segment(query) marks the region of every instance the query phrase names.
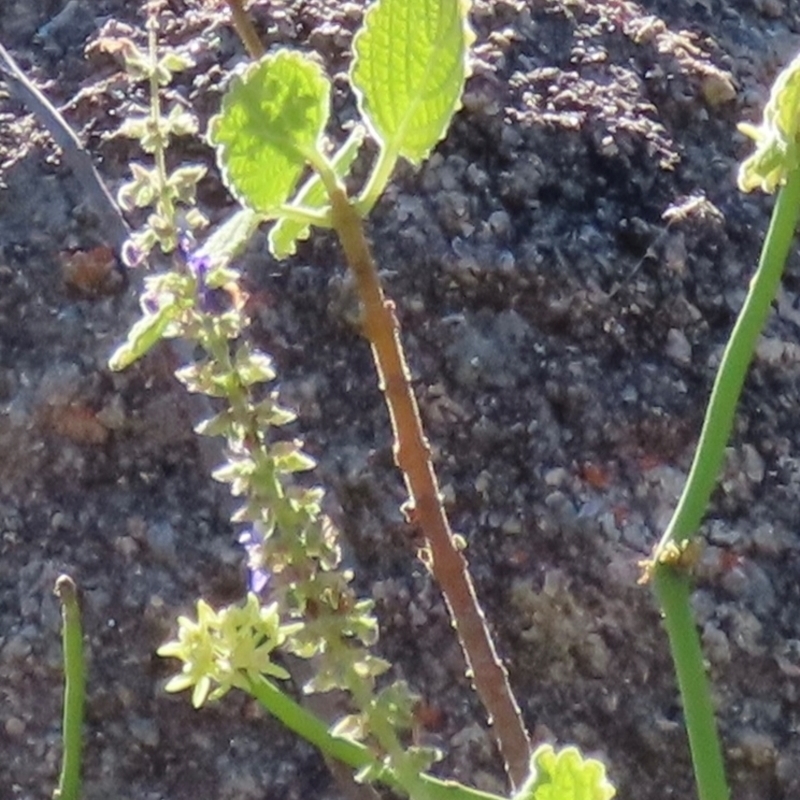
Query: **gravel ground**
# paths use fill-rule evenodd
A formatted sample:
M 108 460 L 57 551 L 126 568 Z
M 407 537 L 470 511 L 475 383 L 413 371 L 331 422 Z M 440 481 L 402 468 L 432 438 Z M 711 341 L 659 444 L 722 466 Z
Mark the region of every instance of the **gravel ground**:
M 389 293 L 397 302 L 418 395 L 454 527 L 466 538 L 474 576 L 534 736 L 575 743 L 604 759 L 622 798 L 693 797 L 688 753 L 664 634 L 650 592 L 637 586 L 638 563 L 663 530 L 686 475 L 716 365 L 756 263 L 772 200 L 736 191 L 736 164 L 750 149 L 735 123 L 758 119 L 774 75 L 800 45 L 800 6 L 793 0 L 675 2 L 474 0 L 477 63 L 451 134 L 419 173 L 403 167 L 372 218 L 371 233 Z M 59 769 L 60 615 L 51 587 L 66 569 L 82 584 L 90 664 L 85 798 L 332 800 L 338 793 L 316 752 L 284 733 L 241 696 L 200 711 L 161 690 L 171 668 L 152 654 L 200 594 L 213 603 L 231 602 L 244 592 L 242 554 L 191 431 L 191 408 L 170 374 L 175 362 L 162 350 L 122 375 L 109 373 L 106 359 L 137 315 L 133 289 L 82 286 L 65 265 L 65 251 L 105 244 L 83 192 L 45 133 L 18 102 L 2 100 L 0 115 L 0 798 L 39 798 L 51 794 Z M 315 457 L 364 591 L 374 591 L 383 627 L 382 649 L 428 701 L 431 737 L 450 752 L 441 772 L 501 792 L 503 775 L 436 589 L 411 554 L 401 515 L 402 483 L 392 464 L 388 422 L 367 347 L 353 325 L 351 294 L 335 242 L 325 235 L 303 245 L 291 262 L 274 263 L 260 234 L 243 259 L 254 304 L 253 337 L 277 359 L 282 397 L 301 412 L 295 429 Z M 694 598 L 715 690 L 735 800 L 800 797 L 800 583 L 800 429 L 796 414 L 800 384 L 800 263 L 793 257 L 747 384 L 722 482 L 703 530 L 707 541 Z M 116 25 L 143 27 L 139 4 L 112 0 L 5 0 L 0 7 L 0 39 L 76 129 L 112 190 L 123 182 L 135 145 L 108 135 L 140 94 L 93 44 Z M 192 48 L 200 66 L 173 86 L 205 119 L 216 110 L 224 77 L 245 55 L 214 3 L 172 0 L 164 34 L 172 45 Z M 343 72 L 363 3 L 255 1 L 253 13 L 265 43 L 317 49 L 333 75 Z M 214 220 L 224 217 L 232 203 L 213 175 L 201 184 L 200 203 Z M 343 125 L 355 117 L 352 97 L 337 77 L 334 115 Z M 213 163 L 204 144 L 184 141 L 172 157 Z

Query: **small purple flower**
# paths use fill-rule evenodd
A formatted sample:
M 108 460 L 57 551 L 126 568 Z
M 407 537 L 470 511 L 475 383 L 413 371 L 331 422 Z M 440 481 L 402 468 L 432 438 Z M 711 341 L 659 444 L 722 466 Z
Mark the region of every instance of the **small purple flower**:
M 179 248 L 186 261 L 188 269 L 197 282 L 198 299 L 201 310 L 206 313 L 219 314 L 224 312 L 227 307 L 227 295 L 223 289 L 209 287 L 207 281 L 209 272 L 211 268 L 211 260 L 209 256 L 195 252 L 195 241 L 189 234 L 185 234 L 180 237 Z
M 142 294 L 140 301 L 141 306 L 145 313 L 153 315 L 159 311 L 160 307 L 158 296 L 155 292 L 149 291 Z
M 262 546 L 263 538 L 255 525 L 244 532 L 239 536 L 238 542 L 243 544 L 248 555 L 249 587 L 254 593 L 259 594 L 266 588 L 270 578 L 270 572 L 264 567 Z
M 146 254 L 130 240 L 126 240 L 122 246 L 121 253 L 122 260 L 125 266 L 129 268 L 136 268 L 141 266 L 145 261 Z

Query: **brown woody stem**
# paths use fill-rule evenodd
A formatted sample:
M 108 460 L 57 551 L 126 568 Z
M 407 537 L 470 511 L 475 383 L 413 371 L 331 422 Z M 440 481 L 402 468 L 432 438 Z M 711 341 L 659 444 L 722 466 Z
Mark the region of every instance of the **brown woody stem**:
M 243 0 L 225 0 L 231 11 L 233 24 L 236 31 L 243 43 L 250 57 L 255 60 L 259 59 L 265 52 L 264 47 L 260 40 L 253 24 L 245 10 Z
M 409 371 L 400 340 L 399 327 L 392 301 L 385 298 L 360 217 L 343 189 L 337 188 L 331 193 L 332 221 L 354 275 L 363 307 L 363 330 L 371 345 L 380 385 L 388 406 L 394 438 L 395 461 L 403 473 L 410 500 L 410 512 L 424 535 L 429 551 L 429 568 L 442 589 L 478 693 L 488 713 L 512 785 L 517 788 L 525 781 L 529 770 L 530 742 L 519 708 L 511 691 L 506 670 L 499 659 L 475 593 L 465 558 L 456 546 L 442 503 L 428 443 L 423 431 L 418 407 L 410 382 Z

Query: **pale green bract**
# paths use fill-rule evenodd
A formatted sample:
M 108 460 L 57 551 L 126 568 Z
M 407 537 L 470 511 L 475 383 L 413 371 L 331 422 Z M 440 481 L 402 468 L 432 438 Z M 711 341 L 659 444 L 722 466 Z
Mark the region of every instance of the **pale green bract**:
M 800 153 L 798 149 L 798 134 L 800 130 L 800 56 L 797 56 L 780 74 L 773 85 L 768 102 L 765 107 L 761 125 L 757 127 L 746 123 L 739 123 L 738 130 L 756 142 L 756 151 L 741 164 L 737 183 L 740 189 L 746 192 L 760 187 L 765 192 L 772 193 L 785 182 L 787 175 L 800 165 Z
M 199 249 L 197 256 L 209 259 L 212 268 L 223 267 L 242 252 L 257 229 L 262 219 L 261 215 L 250 208 L 246 207 L 238 209 L 225 220 L 206 240 Z
M 218 163 L 225 183 L 241 203 L 265 215 L 273 213 L 289 198 L 307 165 L 321 150 L 323 132 L 328 121 L 330 82 L 318 64 L 299 53 L 281 50 L 256 62 L 234 79 L 223 99 L 221 112 L 211 120 L 208 137 L 216 149 Z
M 598 760 L 584 757 L 575 746 L 566 747 L 557 752 L 551 745 L 546 744 L 538 747 L 531 757 L 531 775 L 518 792 L 514 795 L 513 800 L 609 800 L 615 796 L 616 790 L 606 778 L 605 766 Z
M 454 113 L 459 108 L 467 71 L 467 53 L 474 36 L 467 22 L 468 0 L 381 0 L 367 11 L 363 26 L 354 40 L 354 61 L 351 77 L 362 116 L 369 124 L 371 133 L 388 151 L 399 154 L 417 166 L 444 136 Z
M 119 346 L 109 360 L 109 366 L 112 371 L 122 371 L 141 358 L 161 340 L 179 312 L 178 308 L 174 306 L 166 306 L 153 313 L 147 313 L 131 327 L 126 342 Z

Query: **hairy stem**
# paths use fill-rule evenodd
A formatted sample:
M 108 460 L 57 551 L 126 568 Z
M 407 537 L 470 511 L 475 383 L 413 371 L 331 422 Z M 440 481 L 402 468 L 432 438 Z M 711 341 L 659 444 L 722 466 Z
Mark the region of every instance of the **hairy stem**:
M 518 706 L 511 691 L 506 670 L 499 659 L 476 596 L 465 558 L 455 544 L 443 506 L 430 454 L 430 447 L 424 434 L 417 404 L 410 382 L 408 368 L 399 337 L 399 326 L 392 301 L 385 299 L 359 214 L 341 187 L 331 193 L 332 221 L 356 280 L 364 312 L 364 332 L 371 344 L 380 384 L 389 410 L 395 443 L 395 461 L 403 473 L 410 500 L 408 516 L 423 531 L 429 550 L 429 566 L 445 597 L 477 690 L 494 726 L 494 732 L 512 784 L 516 787 L 523 783 L 529 770 L 530 741 Z
M 54 793 L 55 800 L 80 800 L 82 733 L 85 694 L 85 669 L 83 653 L 82 628 L 75 583 L 68 575 L 60 575 L 55 586 L 55 592 L 62 604 L 62 613 L 65 685 L 63 709 L 63 753 L 62 768 L 58 787 Z
M 264 55 L 265 51 L 251 20 L 245 10 L 243 0 L 226 0 L 227 4 L 230 8 L 234 27 L 250 57 L 255 60 Z
M 779 193 L 756 272 L 719 367 L 694 460 L 687 481 L 673 517 L 653 556 L 653 581 L 655 591 L 663 611 L 684 708 L 698 791 L 701 800 L 727 800 L 729 796 L 719 740 L 714 721 L 707 676 L 704 669 L 699 639 L 690 609 L 688 577 L 661 559 L 671 544 L 681 546 L 695 536 L 713 491 L 733 424 L 736 408 L 757 341 L 767 320 L 771 303 L 776 294 L 800 213 L 800 170 L 794 170 Z

